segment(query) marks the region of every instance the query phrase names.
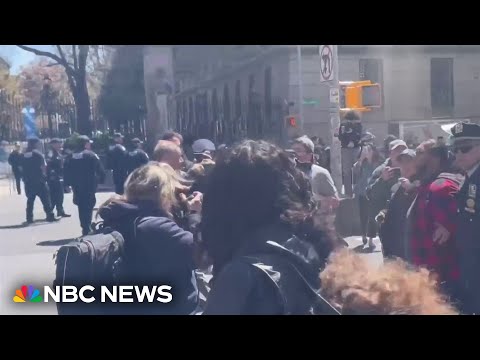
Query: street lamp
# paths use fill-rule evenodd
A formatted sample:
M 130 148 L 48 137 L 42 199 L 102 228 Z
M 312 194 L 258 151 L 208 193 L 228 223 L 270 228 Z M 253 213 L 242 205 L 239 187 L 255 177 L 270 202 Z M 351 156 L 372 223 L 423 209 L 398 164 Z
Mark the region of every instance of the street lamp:
M 44 78 L 43 93 L 44 101 L 44 109 L 46 110 L 47 114 L 49 133 L 49 137 L 53 137 L 53 126 L 51 116 L 51 102 L 53 93 L 52 92 L 51 85 L 52 81 L 48 75 L 45 75 Z

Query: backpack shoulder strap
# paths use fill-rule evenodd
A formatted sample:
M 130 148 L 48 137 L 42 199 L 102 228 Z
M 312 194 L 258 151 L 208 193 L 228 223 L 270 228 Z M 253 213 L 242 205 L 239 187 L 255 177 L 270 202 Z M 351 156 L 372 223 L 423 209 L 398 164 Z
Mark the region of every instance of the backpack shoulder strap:
M 293 273 L 297 275 L 297 276 L 308 291 L 312 293 L 322 311 L 322 314 L 327 315 L 341 315 L 341 313 L 315 289 L 311 285 L 305 277 L 298 269 L 295 265 L 288 261 L 283 261 Z M 264 260 L 262 260 L 262 257 L 265 257 L 265 254 L 255 254 L 250 256 L 243 256 L 244 261 L 253 266 L 259 270 L 273 283 L 281 297 L 283 306 L 285 307 L 287 302 L 286 297 L 281 288 L 278 284 L 272 277 L 271 270 L 269 273 L 270 266 L 266 265 Z M 271 254 L 267 254 L 270 256 L 276 256 Z

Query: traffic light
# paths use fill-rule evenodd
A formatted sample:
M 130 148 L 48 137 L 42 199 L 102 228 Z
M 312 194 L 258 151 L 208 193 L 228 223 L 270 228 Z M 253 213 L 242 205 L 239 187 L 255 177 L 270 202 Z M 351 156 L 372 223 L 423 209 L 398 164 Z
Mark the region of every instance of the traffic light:
M 340 82 L 340 106 L 341 110 L 346 110 L 369 111 L 374 108 L 382 108 L 382 97 L 381 88 L 379 84 L 368 81 L 359 81 L 355 82 L 349 81 L 351 82 Z
M 291 127 L 296 128 L 297 126 L 297 118 L 295 116 L 291 115 L 290 115 L 286 117 L 286 125 L 287 127 Z

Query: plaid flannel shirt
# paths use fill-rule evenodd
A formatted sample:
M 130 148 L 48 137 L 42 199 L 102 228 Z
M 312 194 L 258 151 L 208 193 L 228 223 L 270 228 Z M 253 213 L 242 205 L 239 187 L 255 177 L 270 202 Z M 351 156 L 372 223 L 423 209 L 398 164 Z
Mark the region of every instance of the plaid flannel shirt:
M 454 180 L 452 175 L 446 175 L 451 178 L 439 177 L 433 182 L 428 184 L 422 185 L 418 188 L 418 195 L 416 201 L 415 217 L 412 223 L 412 228 L 410 234 L 411 258 L 413 264 L 425 267 L 434 272 L 438 277 L 438 282 L 453 281 L 458 280 L 459 274 L 459 268 L 457 250 L 455 242 L 457 205 L 455 195 L 459 190 L 459 183 Z M 433 236 L 435 229 L 435 222 L 445 227 L 451 234 L 449 239 L 446 243 L 438 244 L 433 242 Z

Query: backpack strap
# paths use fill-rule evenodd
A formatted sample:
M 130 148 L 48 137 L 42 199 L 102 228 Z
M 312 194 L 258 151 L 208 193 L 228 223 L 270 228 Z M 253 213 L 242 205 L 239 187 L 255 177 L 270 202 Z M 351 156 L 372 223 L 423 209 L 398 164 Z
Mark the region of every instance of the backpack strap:
M 283 261 L 299 278 L 308 291 L 312 293 L 318 305 L 321 309 L 323 315 L 341 315 L 341 313 L 315 289 L 311 286 L 309 282 L 305 277 L 298 269 L 295 265 L 288 261 Z M 265 276 L 267 276 L 271 283 L 273 283 L 277 290 L 280 296 L 285 310 L 286 310 L 287 299 L 284 293 L 278 283 L 272 279 L 271 274 L 267 271 L 269 266 L 265 265 L 261 258 L 266 254 L 258 254 L 250 256 L 243 256 L 242 258 L 246 260 L 247 263 L 261 271 Z M 259 263 L 261 264 L 254 264 Z

